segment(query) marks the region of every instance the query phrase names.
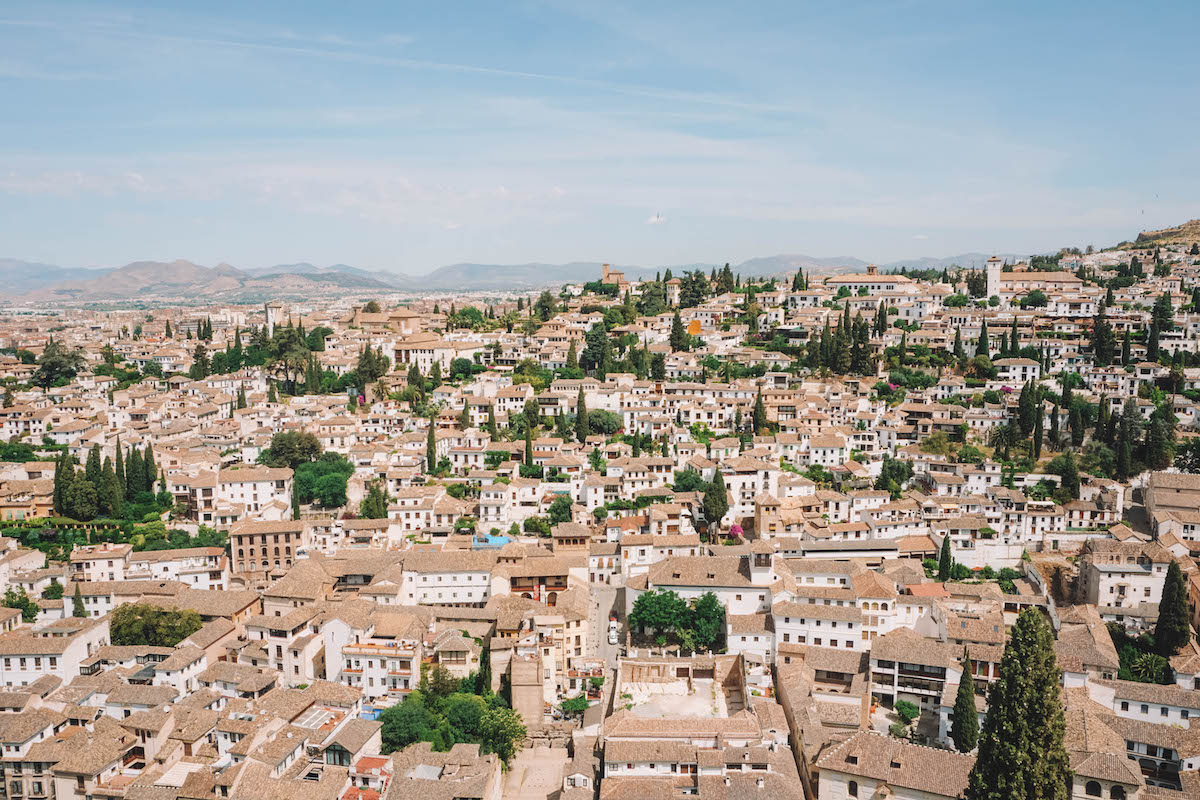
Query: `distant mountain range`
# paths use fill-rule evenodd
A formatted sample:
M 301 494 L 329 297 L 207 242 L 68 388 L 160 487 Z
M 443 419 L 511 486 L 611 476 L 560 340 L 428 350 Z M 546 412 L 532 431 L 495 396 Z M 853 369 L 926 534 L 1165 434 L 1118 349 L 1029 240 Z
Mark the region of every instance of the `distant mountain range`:
M 273 298 L 282 299 L 408 291 L 487 291 L 524 290 L 597 280 L 602 272 L 600 262 L 501 264 L 461 263 L 443 266 L 425 275 L 413 276 L 381 270 L 370 270 L 343 264 L 324 266 L 302 263 L 243 269 L 222 263 L 210 268 L 184 260 L 166 262 L 142 261 L 115 268 L 69 268 L 12 259 L 0 259 L 0 298 L 36 302 L 97 302 L 167 300 L 250 302 Z M 819 258 L 800 254 L 786 254 L 749 259 L 733 267 L 734 271 L 745 276 L 784 276 L 801 268 L 808 272 L 824 274 L 863 270 L 868 262 L 852 257 Z M 965 267 L 979 267 L 989 256 L 980 252 L 944 258 L 920 258 L 879 265 L 885 271 L 901 268 L 942 269 L 955 264 Z M 690 269 L 712 270 L 720 264 L 689 264 L 656 267 L 612 266 L 630 277 L 648 277 L 670 268 L 676 275 Z M 1017 258 L 1012 254 L 1000 254 L 1004 258 Z

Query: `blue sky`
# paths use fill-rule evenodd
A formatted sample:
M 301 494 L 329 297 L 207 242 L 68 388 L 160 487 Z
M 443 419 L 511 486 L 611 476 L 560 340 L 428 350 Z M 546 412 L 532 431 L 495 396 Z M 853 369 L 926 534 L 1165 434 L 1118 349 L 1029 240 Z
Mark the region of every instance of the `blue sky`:
M 851 255 L 879 261 L 973 250 L 1028 252 L 1092 243 L 1101 245 L 1200 215 L 1200 56 L 1198 3 L 892 2 L 627 3 L 603 2 L 283 3 L 136 4 L 0 3 L 0 255 L 80 267 L 173 258 L 250 267 L 304 260 L 420 273 L 447 263 L 596 260 L 645 265 L 733 261 L 770 254 Z

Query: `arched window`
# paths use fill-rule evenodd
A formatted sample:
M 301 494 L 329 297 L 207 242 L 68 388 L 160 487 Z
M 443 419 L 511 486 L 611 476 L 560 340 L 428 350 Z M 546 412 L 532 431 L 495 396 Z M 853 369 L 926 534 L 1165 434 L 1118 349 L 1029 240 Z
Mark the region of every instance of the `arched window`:
M 243 549 L 239 549 L 238 551 L 238 555 L 239 559 L 244 558 L 244 553 Z
M 875 610 L 875 611 L 879 610 L 879 603 L 875 602 L 871 604 L 871 610 Z
M 1126 800 L 1126 793 L 1123 787 L 1117 786 L 1112 787 L 1110 795 L 1113 800 Z
M 888 604 L 885 602 L 881 604 L 881 610 L 883 611 L 887 611 L 888 609 Z
M 1085 794 L 1092 797 L 1102 797 L 1100 782 L 1094 781 L 1088 781 L 1085 787 Z
M 848 796 L 853 797 L 858 797 L 858 785 L 856 781 L 850 781 L 848 785 Z

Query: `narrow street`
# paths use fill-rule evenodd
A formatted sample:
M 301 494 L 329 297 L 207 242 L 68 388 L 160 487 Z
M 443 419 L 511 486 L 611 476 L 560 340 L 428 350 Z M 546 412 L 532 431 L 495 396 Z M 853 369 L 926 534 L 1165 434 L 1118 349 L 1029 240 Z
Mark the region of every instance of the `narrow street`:
M 589 621 L 588 656 L 605 658 L 608 668 L 615 668 L 621 645 L 610 645 L 608 641 L 609 617 L 619 598 L 623 596 L 623 589 L 617 587 L 596 586 L 592 587 L 592 602 Z M 620 641 L 624 641 L 625 623 L 621 607 L 617 609 L 620 628 Z

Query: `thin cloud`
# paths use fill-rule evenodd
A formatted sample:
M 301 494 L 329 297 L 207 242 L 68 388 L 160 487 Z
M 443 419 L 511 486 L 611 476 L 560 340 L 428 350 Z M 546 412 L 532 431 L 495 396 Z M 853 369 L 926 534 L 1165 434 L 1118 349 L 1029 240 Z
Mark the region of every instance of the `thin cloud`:
M 915 240 L 925 240 L 929 239 L 929 236 L 925 234 L 916 234 L 911 237 Z
M 654 214 L 646 220 L 645 224 L 650 225 L 660 225 L 666 223 L 666 218 L 661 214 Z
M 230 38 L 208 37 L 128 30 L 94 25 L 69 25 L 41 20 L 0 19 L 0 26 L 34 27 L 64 32 L 89 34 L 106 37 L 283 54 L 389 67 L 484 75 L 563 84 L 609 91 L 624 95 L 687 102 L 751 112 L 788 114 L 810 114 L 810 110 L 775 104 L 745 101 L 716 94 L 602 80 L 550 73 L 535 72 L 480 65 L 380 55 L 322 47 L 314 47 Z M 329 36 L 318 39 L 293 36 L 291 31 L 282 31 L 279 35 L 290 41 L 328 43 Z

